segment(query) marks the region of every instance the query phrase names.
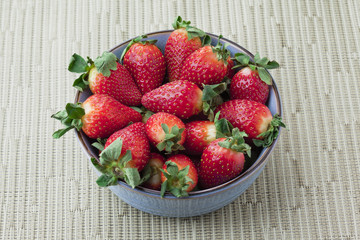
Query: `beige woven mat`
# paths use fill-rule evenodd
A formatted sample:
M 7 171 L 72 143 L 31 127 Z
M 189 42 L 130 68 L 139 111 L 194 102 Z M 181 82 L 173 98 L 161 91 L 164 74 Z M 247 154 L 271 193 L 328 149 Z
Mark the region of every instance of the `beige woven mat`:
M 316 1 L 304 0 L 282 1 L 278 0 L 218 1 L 72 1 L 19 1 L 1 0 L 0 5 L 0 147 L 0 239 L 236 239 L 360 239 L 360 163 L 359 158 L 360 110 L 360 1 Z M 171 28 L 171 23 L 178 14 L 206 31 L 223 35 L 250 50 L 277 60 L 282 68 L 271 71 L 281 92 L 284 108 L 284 118 L 291 131 L 283 131 L 280 142 L 264 171 L 252 186 L 233 203 L 215 212 L 199 217 L 180 219 L 164 218 L 144 213 L 121 201 L 107 189 L 100 189 L 95 183 L 96 177 L 73 134 L 69 133 L 61 140 L 52 140 L 51 133 L 61 126 L 49 116 L 74 99 L 75 90 L 71 86 L 75 76 L 67 72 L 68 60 L 73 52 L 94 57 L 100 53 L 129 38 L 144 33 Z

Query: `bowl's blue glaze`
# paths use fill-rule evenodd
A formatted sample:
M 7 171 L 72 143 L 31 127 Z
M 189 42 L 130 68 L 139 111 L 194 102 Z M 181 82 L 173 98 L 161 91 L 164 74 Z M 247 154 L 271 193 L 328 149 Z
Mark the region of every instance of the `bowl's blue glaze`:
M 118 185 L 109 187 L 120 199 L 132 206 L 145 212 L 157 215 L 173 217 L 187 217 L 199 215 L 211 212 L 220 208 L 232 202 L 244 192 L 255 180 L 263 170 L 273 149 L 277 143 L 278 139 L 268 148 L 263 149 L 254 163 L 249 167 L 239 176 L 219 186 L 213 188 L 191 192 L 187 198 L 177 198 L 169 194 L 161 198 L 159 191 L 156 191 L 140 187 L 133 189 L 125 183 L 120 180 Z M 273 84 L 270 88 L 269 98 L 267 104 L 272 114 L 278 113 L 282 114 L 281 100 L 274 80 Z M 76 133 L 82 147 L 89 158 L 93 157 L 97 158 L 98 152 L 90 145 L 93 141 L 86 136 L 82 131 Z M 172 30 L 147 34 L 149 39 L 158 39 L 156 44 L 163 52 L 167 40 Z M 245 49 L 233 42 L 222 37 L 221 42 L 230 44 L 228 48 L 233 56 L 236 52 L 242 52 L 252 57 L 254 56 Z M 122 43 L 110 50 L 120 58 L 122 52 L 131 40 Z M 83 92 L 78 92 L 76 96 L 75 102 L 84 102 L 92 93 L 88 90 Z M 216 45 L 218 36 L 209 33 L 212 39 L 212 45 Z M 98 175 L 101 174 L 94 168 Z

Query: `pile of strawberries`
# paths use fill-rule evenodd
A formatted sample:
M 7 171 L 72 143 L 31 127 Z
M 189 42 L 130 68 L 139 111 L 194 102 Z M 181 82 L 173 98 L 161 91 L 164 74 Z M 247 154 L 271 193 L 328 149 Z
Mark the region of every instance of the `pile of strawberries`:
M 117 184 L 118 180 L 123 180 L 132 187 L 141 186 L 159 191 L 162 197 L 167 191 L 178 197 L 185 197 L 193 189 L 207 189 L 224 183 L 238 176 L 244 170 L 245 154 L 251 157 L 251 148 L 261 148 L 270 146 L 279 134 L 279 127 L 285 127 L 278 115 L 272 115 L 266 104 L 271 83 L 271 77 L 266 69 L 278 68 L 278 63 L 255 55 L 253 59 L 242 53 L 236 53 L 232 58 L 227 47 L 220 42 L 221 35 L 216 46 L 211 46 L 211 37 L 178 16 L 173 24 L 174 30 L 167 40 L 164 53 L 156 46 L 156 40 L 144 40 L 147 36 L 141 36 L 132 40 L 123 52 L 119 60 L 112 52 L 105 52 L 94 60 L 74 54 L 68 67 L 69 71 L 82 74 L 74 81 L 74 87 L 81 91 L 89 88 L 93 94 L 82 103 L 68 103 L 65 109 L 51 116 L 60 121 L 66 127 L 55 132 L 52 136 L 57 139 L 71 129 L 84 132 L 89 138 L 94 139 L 93 146 L 99 149 L 99 158 L 91 161 L 102 174 L 97 180 L 98 185 L 103 187 Z

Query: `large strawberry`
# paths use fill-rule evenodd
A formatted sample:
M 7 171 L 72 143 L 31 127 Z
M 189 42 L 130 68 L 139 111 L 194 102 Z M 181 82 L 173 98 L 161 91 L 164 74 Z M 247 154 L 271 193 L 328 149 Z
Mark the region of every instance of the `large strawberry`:
M 215 117 L 214 122 L 210 121 L 193 121 L 185 124 L 186 134 L 186 139 L 184 145 L 186 153 L 192 155 L 201 155 L 203 151 L 210 143 L 218 138 L 230 136 L 233 128 L 231 124 L 224 118 L 219 120 L 218 119 L 220 113 L 219 111 Z
M 239 64 L 233 68 L 242 67 L 242 69 L 235 74 L 231 81 L 230 90 L 230 95 L 231 99 L 246 99 L 256 101 L 265 104 L 268 98 L 269 92 L 269 87 L 272 83 L 272 79 L 266 69 L 273 69 L 279 67 L 279 64 L 275 61 L 269 61 L 267 57 L 260 58 L 259 54 L 254 55 L 254 60 L 251 60 L 249 56 L 243 53 L 235 53 L 235 58 Z
M 179 118 L 174 115 L 168 113 L 160 112 L 153 115 L 147 120 L 146 125 L 146 133 L 151 143 L 156 146 L 159 151 L 165 151 L 170 154 L 172 151 L 183 150 L 183 144 L 185 140 L 186 136 L 185 126 L 183 122 Z
M 67 103 L 65 110 L 60 111 L 53 115 L 51 117 L 61 121 L 65 128 L 57 131 L 53 134 L 53 138 L 59 138 L 68 131 L 75 128 L 79 131 L 82 129 L 85 134 L 91 138 L 105 138 L 110 136 L 111 134 L 124 127 L 131 122 L 138 122 L 142 120 L 141 114 L 129 107 L 122 104 L 109 95 L 103 94 L 94 94 L 87 99 L 82 103 Z
M 148 180 L 142 184 L 142 186 L 148 188 L 156 190 L 160 190 L 162 182 L 161 181 L 161 173 L 160 168 L 161 170 L 165 162 L 165 158 L 160 154 L 156 153 L 151 153 L 151 157 L 148 163 L 145 167 L 144 172 L 150 172 L 150 176 Z
M 74 82 L 73 86 L 81 91 L 89 87 L 92 93 L 97 94 L 106 94 L 111 96 L 123 104 L 130 106 L 136 106 L 141 104 L 141 99 L 142 95 L 135 83 L 131 75 L 124 66 L 119 63 L 117 58 L 112 52 L 105 52 L 93 61 L 88 57 L 86 62 L 81 56 L 73 53 L 68 69 L 69 71 L 77 73 L 83 73 Z
M 279 127 L 286 127 L 281 118 L 277 113 L 273 117 L 267 106 L 258 102 L 253 101 L 244 99 L 236 99 L 225 102 L 221 105 L 215 110 L 216 112 L 220 111 L 220 118 L 224 118 L 228 120 L 233 126 L 240 129 L 240 131 L 244 131 L 248 136 L 248 138 L 253 140 L 253 141 L 256 146 L 269 147 L 277 137 L 279 133 Z
M 140 41 L 148 36 L 143 35 L 136 38 L 131 41 L 123 52 L 121 57 L 123 64 L 129 71 L 133 77 L 142 94 L 144 94 L 160 86 L 164 79 L 166 72 L 166 66 L 165 59 L 161 51 L 155 44 L 157 40 Z
M 230 54 L 229 50 L 226 50 L 227 44 L 224 45 L 220 43 L 220 39 L 222 36 L 220 35 L 217 45 L 215 47 L 208 45 L 201 48 L 192 53 L 183 63 L 182 72 L 179 80 L 187 80 L 193 82 L 202 88 L 203 84 L 206 85 L 210 85 L 217 84 L 223 81 L 224 77 L 228 74 L 229 71 L 227 67 Z
M 193 190 L 197 184 L 198 180 L 198 175 L 197 170 L 190 158 L 185 155 L 179 154 L 172 156 L 167 160 L 163 166 L 161 178 L 162 182 L 161 189 L 161 196 L 163 197 L 166 191 L 171 192 L 174 196 L 179 197 L 184 197 L 188 196 L 188 192 Z
M 141 178 L 139 171 L 141 171 L 150 159 L 150 147 L 149 142 L 144 132 L 145 131 L 144 124 L 140 122 L 138 122 L 116 132 L 109 137 L 105 145 L 104 149 L 100 154 L 99 162 L 94 158 L 91 159 L 94 166 L 103 174 L 97 179 L 97 184 L 102 187 L 104 187 L 117 184 L 118 179 L 122 179 L 133 188 L 145 182 L 151 175 L 147 174 Z
M 224 91 L 226 87 L 225 83 L 213 85 L 205 85 L 203 91 L 194 83 L 184 80 L 180 80 L 165 84 L 143 95 L 142 100 L 142 105 L 152 112 L 165 112 L 173 114 L 182 119 L 186 119 L 190 117 L 198 114 L 203 111 L 213 119 L 213 113 L 212 109 L 218 105 L 221 100 L 219 94 Z
M 245 159 L 244 153 L 246 153 L 250 156 L 251 147 L 246 144 L 243 137 L 247 135 L 243 132 L 240 132 L 238 128 L 234 128 L 232 131 L 232 136 L 227 138 L 219 138 L 212 142 L 204 149 L 200 162 L 198 169 L 199 179 L 199 185 L 203 188 L 208 188 L 212 187 L 217 186 L 230 180 L 239 175 L 242 171 L 244 167 Z
M 165 48 L 164 56 L 166 61 L 168 77 L 170 82 L 172 81 L 179 80 L 180 78 L 182 67 L 184 60 L 192 53 L 196 50 L 202 47 L 202 42 L 200 38 L 206 35 L 203 31 L 197 28 L 190 26 L 191 21 L 184 21 L 179 15 L 172 24 L 175 30 L 171 33 L 166 43 Z

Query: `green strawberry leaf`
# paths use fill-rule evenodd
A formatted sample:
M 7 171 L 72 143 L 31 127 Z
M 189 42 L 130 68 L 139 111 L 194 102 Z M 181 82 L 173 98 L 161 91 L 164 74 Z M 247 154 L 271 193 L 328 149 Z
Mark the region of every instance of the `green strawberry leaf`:
M 79 76 L 73 83 L 73 87 L 82 92 L 83 91 L 87 88 L 88 88 L 89 84 L 88 80 L 87 82 L 88 73 L 89 72 L 85 73 L 84 73 Z
M 212 85 L 203 85 L 203 97 L 202 95 L 203 106 L 202 104 L 203 113 L 208 116 L 209 121 L 213 121 L 214 117 L 214 111 L 216 107 L 220 105 L 223 101 L 220 95 L 222 92 L 226 91 L 227 87 L 226 83 L 223 82 L 218 84 Z
M 222 138 L 231 136 L 233 127 L 231 123 L 227 120 L 224 118 L 218 120 L 220 114 L 220 110 L 216 115 L 214 120 L 214 124 L 216 129 L 216 138 Z
M 100 151 L 103 151 L 104 150 L 105 142 L 106 144 L 106 139 L 97 138 L 97 142 L 92 143 L 91 145 L 96 148 Z
M 161 126 L 165 134 L 165 136 L 164 140 L 156 145 L 157 149 L 161 151 L 165 150 L 167 152 L 164 154 L 169 154 L 175 151 L 182 150 L 184 150 L 184 147 L 177 143 L 181 140 L 183 131 L 186 130 L 183 128 L 179 129 L 178 125 L 174 125 L 170 130 L 166 123 L 162 123 Z
M 206 34 L 202 39 L 202 46 L 204 46 L 211 45 L 211 41 L 212 41 L 210 36 Z
M 60 129 L 54 132 L 52 136 L 54 137 L 52 138 L 58 139 L 65 134 L 65 133 L 74 128 L 73 126 L 69 126 L 69 127 L 62 129 Z
M 269 61 L 264 67 L 267 69 L 274 69 L 279 67 L 279 64 L 275 61 Z
M 165 180 L 161 185 L 160 197 L 161 196 L 163 198 L 167 189 L 168 180 Z
M 260 60 L 260 56 L 259 53 L 256 53 L 254 57 L 254 62 L 256 63 Z
M 67 113 L 68 117 L 72 119 L 81 119 L 82 116 L 85 115 L 85 110 L 81 107 L 81 103 L 68 103 L 65 108 Z
M 67 110 L 61 110 L 63 111 L 59 111 L 51 116 L 51 118 L 54 118 L 58 120 L 61 120 L 67 117 L 68 115 L 66 111 Z
M 74 53 L 71 58 L 70 61 L 68 68 L 69 71 L 71 72 L 78 73 L 82 73 L 87 72 L 88 65 L 86 61 L 80 56 L 78 54 Z
M 256 62 L 257 65 L 260 66 L 264 67 L 265 66 L 268 64 L 269 60 L 267 57 L 263 57 L 265 58 L 258 59 Z
M 246 144 L 244 138 L 248 136 L 245 132 L 239 132 L 241 131 L 237 128 L 233 128 L 232 131 L 232 136 L 226 138 L 224 141 L 218 142 L 218 145 L 221 147 L 231 149 L 237 152 L 239 152 L 246 153 L 250 158 L 251 156 L 251 149 L 250 145 Z
M 111 162 L 116 161 L 117 161 L 120 156 L 122 149 L 122 139 L 119 137 L 103 150 L 100 154 L 100 163 L 103 165 L 105 165 Z
M 253 142 L 256 146 L 261 147 L 269 147 L 278 136 L 279 132 L 279 127 L 287 128 L 286 127 L 286 125 L 282 122 L 282 118 L 278 115 L 280 114 L 275 114 L 267 130 L 256 137 L 261 139 L 253 139 Z
M 266 83 L 268 85 L 272 85 L 272 79 L 270 75 L 265 69 L 266 68 L 260 67 L 257 68 L 259 75 L 260 79 Z
M 91 161 L 95 168 L 102 173 L 106 173 L 106 168 L 101 165 L 95 158 L 91 158 Z
M 141 184 L 141 178 L 139 173 L 137 169 L 138 168 L 124 168 L 123 170 L 124 174 L 124 178 L 125 182 L 133 188 Z
M 179 171 L 177 164 L 171 161 L 167 161 L 166 163 L 165 161 L 166 167 L 166 171 L 162 169 L 161 170 L 166 178 L 166 179 L 161 186 L 161 196 L 163 197 L 166 191 L 168 191 L 177 197 L 184 197 L 188 196 L 187 189 L 189 185 L 188 182 L 194 183 L 193 182 L 193 180 L 187 176 L 187 175 L 189 171 L 189 166 L 187 166 Z
M 115 176 L 104 174 L 102 174 L 96 181 L 97 185 L 101 187 L 106 187 L 112 185 L 116 185 L 117 183 L 117 178 Z
M 114 70 L 114 72 L 117 68 L 117 59 L 116 55 L 110 52 L 105 51 L 103 54 L 95 59 L 94 64 L 97 70 L 105 76 L 108 77 L 111 75 L 111 71 L 109 70 Z

